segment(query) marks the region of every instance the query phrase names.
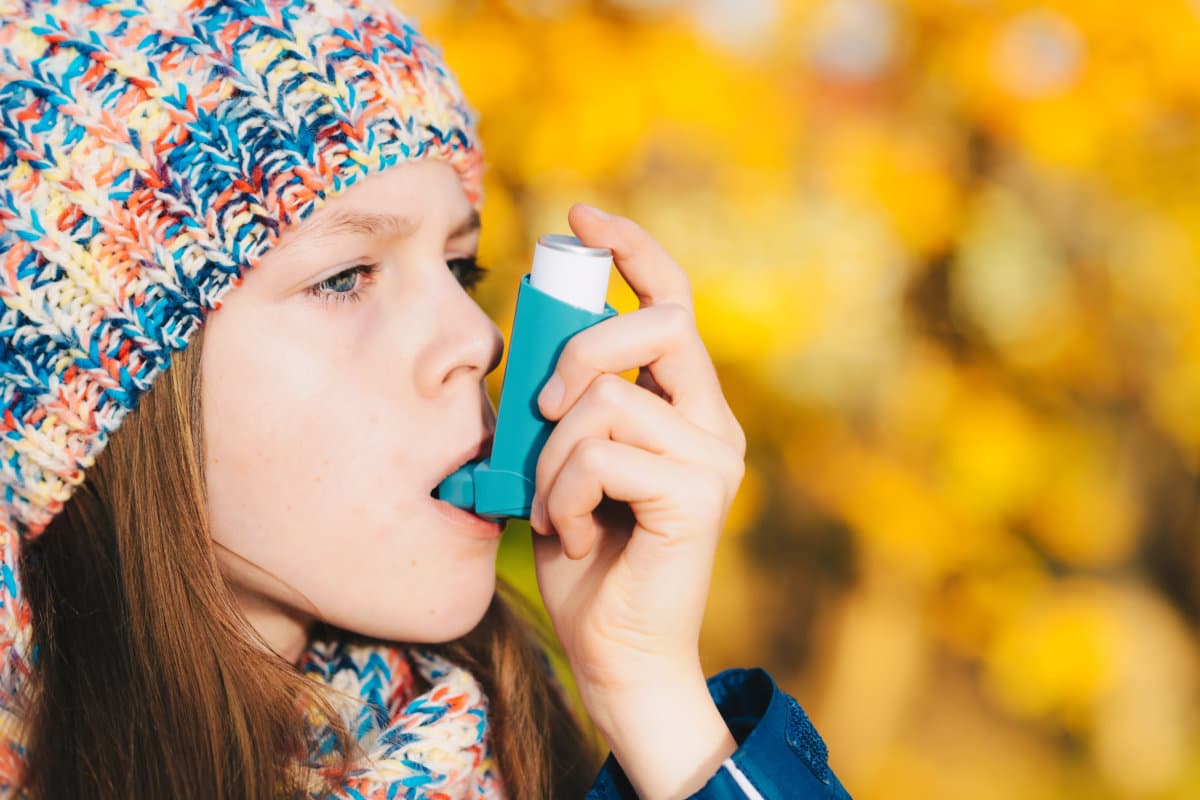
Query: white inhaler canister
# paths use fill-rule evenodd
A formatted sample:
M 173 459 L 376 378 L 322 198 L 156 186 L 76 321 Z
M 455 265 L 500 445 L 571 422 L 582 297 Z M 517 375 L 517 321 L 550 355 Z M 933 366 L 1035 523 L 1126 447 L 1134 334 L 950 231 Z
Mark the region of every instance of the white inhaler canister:
M 544 234 L 539 239 L 535 248 L 530 275 L 530 283 L 534 288 L 557 299 L 593 313 L 599 313 L 604 310 L 611 265 L 611 251 L 606 248 L 594 248 L 583 245 L 577 237 L 560 234 Z

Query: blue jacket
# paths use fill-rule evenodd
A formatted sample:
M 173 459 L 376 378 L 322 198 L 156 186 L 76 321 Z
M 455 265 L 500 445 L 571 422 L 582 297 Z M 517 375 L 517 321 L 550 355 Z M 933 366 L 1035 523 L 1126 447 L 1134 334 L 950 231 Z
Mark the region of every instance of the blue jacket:
M 704 800 L 851 800 L 849 796 L 829 766 L 826 746 L 797 701 L 777 687 L 769 673 L 761 668 L 734 668 L 722 671 L 707 680 L 707 687 L 739 747 L 701 789 L 689 797 Z M 638 795 L 610 752 L 585 800 L 637 800 Z

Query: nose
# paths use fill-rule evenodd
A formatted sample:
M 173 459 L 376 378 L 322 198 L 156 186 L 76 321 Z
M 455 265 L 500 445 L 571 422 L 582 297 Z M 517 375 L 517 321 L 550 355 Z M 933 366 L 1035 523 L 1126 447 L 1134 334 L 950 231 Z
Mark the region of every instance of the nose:
M 431 297 L 430 329 L 424 356 L 419 363 L 417 380 L 421 394 L 435 399 L 457 383 L 478 384 L 499 365 L 505 345 L 501 331 L 475 300 L 453 277 L 448 276 L 449 286 L 439 280 L 435 298 Z

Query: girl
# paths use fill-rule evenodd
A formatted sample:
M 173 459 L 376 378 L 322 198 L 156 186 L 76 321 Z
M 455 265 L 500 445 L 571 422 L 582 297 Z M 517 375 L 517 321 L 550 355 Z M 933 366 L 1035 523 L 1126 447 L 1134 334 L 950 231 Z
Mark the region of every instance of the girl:
M 556 426 L 538 461 L 533 544 L 539 587 L 590 717 L 612 751 L 599 770 L 544 657 L 545 644 L 494 576 L 500 526 L 435 500 L 429 492 L 451 471 L 488 451 L 494 416 L 483 382 L 501 358 L 502 336 L 467 291 L 476 283 L 482 162 L 473 114 L 436 50 L 388 5 L 330 0 L 0 2 L 0 256 L 3 496 L 0 500 L 3 690 L 1 782 L 7 794 L 35 798 L 250 798 L 832 797 L 846 798 L 804 713 L 761 669 L 727 670 L 705 681 L 696 649 L 717 537 L 742 476 L 745 443 L 696 329 L 687 275 L 636 223 L 577 204 L 567 220 L 584 244 L 609 248 L 642 307 L 580 332 L 563 351 L 538 407 Z M 640 366 L 636 385 L 616 374 Z

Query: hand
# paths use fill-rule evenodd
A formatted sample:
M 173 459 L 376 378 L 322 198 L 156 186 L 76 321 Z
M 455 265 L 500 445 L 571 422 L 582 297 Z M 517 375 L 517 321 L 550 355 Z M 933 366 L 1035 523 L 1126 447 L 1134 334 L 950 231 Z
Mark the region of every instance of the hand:
M 745 436 L 720 390 L 717 374 L 696 327 L 690 283 L 685 272 L 645 230 L 626 217 L 601 217 L 579 203 L 567 215 L 572 229 L 585 245 L 612 248 L 615 265 L 641 301 L 639 310 L 607 319 L 574 335 L 563 348 L 553 374 L 562 380 L 562 399 L 550 403 L 546 387 L 538 401 L 543 416 L 556 422 L 537 463 L 532 527 L 538 586 L 584 700 L 598 725 L 604 698 L 629 697 L 697 675 L 700 681 L 698 642 L 718 538 L 744 472 Z M 636 384 L 616 374 L 639 367 Z

